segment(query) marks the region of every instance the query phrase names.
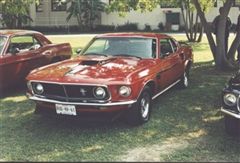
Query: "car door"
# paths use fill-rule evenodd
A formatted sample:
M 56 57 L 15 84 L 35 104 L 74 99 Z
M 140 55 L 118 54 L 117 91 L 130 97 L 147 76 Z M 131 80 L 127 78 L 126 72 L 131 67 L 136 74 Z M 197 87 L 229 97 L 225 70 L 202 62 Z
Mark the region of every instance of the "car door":
M 169 38 L 169 40 L 173 49 L 173 54 L 171 56 L 171 60 L 174 60 L 171 62 L 175 64 L 174 65 L 172 71 L 173 77 L 172 75 L 172 80 L 175 81 L 179 79 L 180 79 L 180 78 L 184 72 L 184 55 L 179 48 L 176 42 L 176 41 L 171 38 Z
M 157 80 L 159 87 L 161 90 L 169 86 L 178 80 L 182 74 L 181 72 L 183 68 L 183 66 L 180 58 L 178 53 L 177 52 L 178 48 L 177 47 L 173 47 L 173 43 L 171 42 L 170 38 L 161 38 L 159 42 L 160 46 L 160 57 L 158 65 L 159 67 L 158 73 L 156 79 L 157 77 Z M 177 46 L 176 43 L 175 46 Z
M 15 36 L 10 38 L 10 41 L 5 55 L 4 56 L 4 62 L 3 71 L 4 81 L 2 82 L 9 83 L 6 85 L 11 85 L 16 84 L 19 82 L 23 81 L 27 74 L 33 69 L 40 66 L 44 64 L 42 63 L 47 61 L 45 61 L 46 59 L 39 53 L 42 53 L 42 46 L 41 44 L 34 36 L 30 35 L 22 35 L 20 36 Z

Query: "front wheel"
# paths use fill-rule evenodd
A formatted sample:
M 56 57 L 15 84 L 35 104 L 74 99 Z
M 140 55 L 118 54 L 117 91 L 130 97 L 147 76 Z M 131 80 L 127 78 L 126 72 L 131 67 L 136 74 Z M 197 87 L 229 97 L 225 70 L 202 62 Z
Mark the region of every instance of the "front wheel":
M 228 134 L 234 136 L 239 136 L 240 138 L 240 119 L 237 119 L 231 116 L 227 115 L 224 116 L 225 122 L 225 129 Z
M 149 120 L 150 116 L 150 114 L 152 107 L 152 99 L 149 87 L 145 87 L 142 92 L 135 105 L 132 106 L 132 107 L 127 114 L 127 122 L 128 122 L 133 125 L 139 125 L 145 123 Z

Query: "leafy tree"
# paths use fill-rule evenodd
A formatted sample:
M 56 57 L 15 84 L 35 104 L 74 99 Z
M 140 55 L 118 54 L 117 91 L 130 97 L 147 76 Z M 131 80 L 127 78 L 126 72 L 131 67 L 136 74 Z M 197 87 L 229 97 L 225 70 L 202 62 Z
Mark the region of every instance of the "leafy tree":
M 170 5 L 175 7 L 179 7 L 181 8 L 182 16 L 183 14 L 184 27 L 186 34 L 187 37 L 190 42 L 200 42 L 202 38 L 203 32 L 203 28 L 201 24 L 202 23 L 198 23 L 199 18 L 198 14 L 193 14 L 195 13 L 195 9 L 193 5 L 190 0 L 150 0 L 152 1 L 146 0 L 115 0 L 111 2 L 111 3 L 107 8 L 107 13 L 111 12 L 116 11 L 118 12 L 120 16 L 125 16 L 127 12 L 131 11 L 132 10 L 139 10 L 143 12 L 147 11 L 151 11 L 159 5 L 163 5 L 166 6 Z M 201 3 L 201 7 L 202 5 L 205 13 L 212 5 L 212 0 L 202 0 Z
M 216 44 L 212 35 L 211 25 L 207 21 L 205 16 L 205 12 L 206 12 L 213 6 L 215 1 L 211 0 L 155 0 L 151 1 L 145 0 L 114 0 L 107 8 L 107 12 L 111 12 L 115 11 L 119 12 L 119 16 L 124 16 L 128 12 L 132 10 L 139 10 L 143 12 L 146 11 L 151 11 L 155 8 L 162 3 L 170 3 L 179 6 L 181 6 L 182 10 L 185 10 L 184 19 L 185 28 L 188 40 L 195 40 L 197 34 L 193 31 L 197 31 L 195 27 L 196 25 L 192 23 L 194 19 L 193 14 L 194 16 L 194 10 L 198 11 L 197 12 L 197 17 L 195 17 L 195 24 L 200 18 L 201 25 L 204 27 L 208 40 L 214 59 L 217 69 L 233 69 L 237 68 L 239 63 L 236 61 L 235 56 L 236 50 L 240 43 L 240 31 L 238 31 L 229 51 L 226 54 L 225 49 L 225 41 L 224 37 L 225 33 L 225 26 L 228 15 L 234 1 L 232 0 L 224 0 L 224 7 L 223 5 L 224 11 L 222 15 L 221 13 L 221 18 L 218 25 L 217 25 L 219 29 L 216 38 Z M 201 41 L 201 34 L 197 40 L 197 41 Z M 200 27 L 200 31 L 204 31 Z
M 30 6 L 34 1 L 39 2 L 36 0 L 0 0 L 0 2 L 2 9 L 2 18 L 1 22 L 8 28 L 21 28 L 23 24 L 26 24 L 29 20 L 32 21 L 32 20 L 29 15 L 29 10 Z
M 85 26 L 89 27 L 87 28 L 92 28 L 94 24 L 94 21 L 100 16 L 100 12 L 104 11 L 105 7 L 105 3 L 104 3 L 100 0 L 68 0 L 67 3 L 70 3 L 70 7 L 67 9 L 67 13 L 69 13 L 68 18 L 67 16 L 67 21 L 69 21 L 72 17 L 76 17 L 79 25 L 80 27 Z
M 185 28 L 186 35 L 189 41 L 192 42 L 201 42 L 203 34 L 203 27 L 201 23 L 199 23 L 199 16 L 200 15 L 196 14 L 196 10 L 191 0 L 177 0 L 178 4 L 181 4 L 178 6 L 180 6 L 183 17 L 184 24 Z M 200 3 L 201 7 L 203 8 L 203 12 L 206 13 L 212 6 L 213 8 L 213 1 L 211 0 L 201 0 Z
M 223 11 L 220 15 L 220 21 L 219 21 L 217 26 L 218 28 L 216 36 L 216 43 L 212 35 L 211 30 L 211 25 L 207 22 L 206 17 L 201 6 L 199 2 L 199 0 L 192 0 L 195 7 L 196 7 L 198 15 L 200 16 L 201 22 L 204 26 L 207 37 L 214 59 L 217 68 L 222 70 L 227 69 L 234 69 L 239 68 L 238 62 L 236 61 L 235 56 L 236 51 L 238 46 L 240 46 L 240 27 L 236 33 L 235 39 L 234 40 L 230 47 L 230 51 L 226 52 L 225 47 L 225 37 L 226 23 L 229 12 L 233 4 L 233 0 L 225 0 L 223 6 Z

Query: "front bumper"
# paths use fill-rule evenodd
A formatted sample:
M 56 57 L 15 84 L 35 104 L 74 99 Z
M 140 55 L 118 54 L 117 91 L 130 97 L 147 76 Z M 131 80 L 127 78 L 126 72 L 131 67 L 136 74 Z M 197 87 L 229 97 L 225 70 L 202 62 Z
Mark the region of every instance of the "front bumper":
M 226 109 L 222 107 L 221 109 L 221 113 L 222 112 L 235 118 L 240 119 L 240 114 L 237 114 Z
M 82 106 L 89 106 L 104 107 L 121 106 L 126 106 L 132 105 L 137 102 L 136 101 L 136 100 L 125 101 L 121 102 L 115 102 L 99 103 L 91 103 L 85 102 L 87 103 L 83 102 L 65 102 L 49 99 L 41 98 L 27 94 L 28 98 L 34 101 L 50 103 L 57 104 L 69 105 Z

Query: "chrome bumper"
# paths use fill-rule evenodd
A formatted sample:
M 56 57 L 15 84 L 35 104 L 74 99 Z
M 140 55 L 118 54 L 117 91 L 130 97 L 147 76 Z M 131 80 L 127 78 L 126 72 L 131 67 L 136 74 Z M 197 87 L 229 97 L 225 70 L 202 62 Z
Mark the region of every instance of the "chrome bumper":
M 135 103 L 137 102 L 135 100 L 120 102 L 116 102 L 100 103 L 89 103 L 85 102 L 87 103 L 81 102 L 65 102 L 54 100 L 49 99 L 45 99 L 34 96 L 28 96 L 28 98 L 34 101 L 37 101 L 50 103 L 59 104 L 68 105 L 85 106 L 98 106 L 105 107 L 118 106 L 127 105 L 131 105 Z
M 238 114 L 231 112 L 227 110 L 222 107 L 221 109 L 221 113 L 222 112 L 228 115 L 229 115 L 238 119 L 240 119 L 240 114 Z

